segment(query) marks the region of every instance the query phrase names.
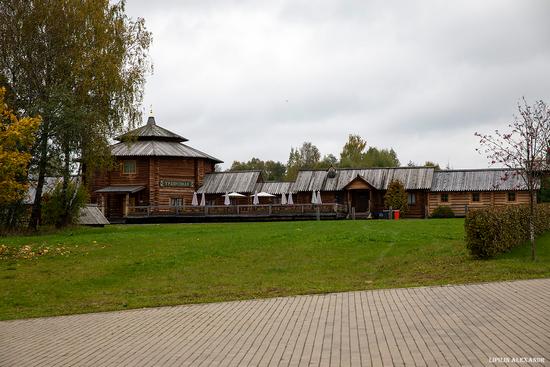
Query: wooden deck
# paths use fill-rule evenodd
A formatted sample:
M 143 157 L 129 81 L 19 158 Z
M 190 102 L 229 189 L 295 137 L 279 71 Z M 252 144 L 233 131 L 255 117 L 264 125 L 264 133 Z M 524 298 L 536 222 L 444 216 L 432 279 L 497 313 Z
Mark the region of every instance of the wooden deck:
M 154 206 L 138 206 L 128 207 L 128 215 L 124 218 L 126 223 L 135 223 L 165 221 L 183 222 L 220 221 L 275 220 L 325 219 L 342 219 L 348 216 L 347 206 L 340 204 L 329 203 L 331 204 L 305 204 L 283 205 L 279 204 L 257 205 L 222 205 L 200 206 L 170 206 L 166 205 Z

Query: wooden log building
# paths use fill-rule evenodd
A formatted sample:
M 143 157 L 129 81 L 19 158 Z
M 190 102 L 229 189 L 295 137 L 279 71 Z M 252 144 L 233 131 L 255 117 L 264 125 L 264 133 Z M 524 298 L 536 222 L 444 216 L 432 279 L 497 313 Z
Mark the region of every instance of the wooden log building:
M 183 144 L 186 139 L 157 125 L 152 115 L 145 125 L 116 138 L 119 142 L 110 147 L 116 163 L 114 169 L 102 172 L 96 172 L 91 181 L 91 202 L 97 204 L 109 219 L 124 218 L 135 208 L 156 207 L 189 207 L 194 193 L 204 194 L 207 206 L 224 205 L 224 193 L 235 192 L 242 194 L 243 198 L 232 198 L 230 203 L 240 205 L 251 205 L 254 192 L 265 192 L 275 196 L 270 198 L 260 198 L 260 204 L 279 205 L 283 194 L 292 193 L 294 203 L 301 206 L 301 210 L 312 201 L 312 193 L 320 192 L 323 204 L 334 204 L 338 212 L 343 208 L 349 213 L 354 212 L 357 217 L 379 217 L 385 209 L 384 196 L 391 180 L 399 180 L 407 190 L 409 208 L 406 217 L 423 218 L 428 216 L 439 206 L 450 206 L 457 216 L 465 215 L 467 210 L 492 205 L 528 204 L 529 197 L 521 178 L 504 169 L 460 170 L 436 170 L 431 167 L 413 167 L 352 169 L 300 170 L 294 182 L 265 182 L 261 170 L 223 172 L 215 172 L 215 165 L 223 161 Z M 284 208 L 287 212 L 293 208 Z
M 177 206 L 191 203 L 193 194 L 203 183 L 205 175 L 215 170 L 215 164 L 223 162 L 218 159 L 184 144 L 188 139 L 167 130 L 157 125 L 153 116 L 149 116 L 146 125 L 115 138 L 119 142 L 111 146 L 111 150 L 115 163 L 114 169 L 95 173 L 91 181 L 91 201 L 98 204 L 108 218 L 112 219 L 121 218 L 127 216 L 129 207 L 153 205 Z
M 490 206 L 497 206 L 529 203 L 529 194 L 521 177 L 508 170 L 502 169 L 481 169 L 477 170 L 447 170 L 435 172 L 428 198 L 428 212 L 430 213 L 439 206 L 449 206 L 457 216 L 464 216 L 468 210 Z

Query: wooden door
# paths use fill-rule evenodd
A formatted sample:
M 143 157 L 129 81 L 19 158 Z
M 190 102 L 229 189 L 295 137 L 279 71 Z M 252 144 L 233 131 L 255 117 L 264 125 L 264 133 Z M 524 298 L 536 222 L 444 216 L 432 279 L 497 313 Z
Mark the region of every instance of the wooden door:
M 362 213 L 367 212 L 369 211 L 369 207 L 370 193 L 368 190 L 357 190 L 352 192 L 352 206 L 355 207 L 355 212 L 358 213 Z

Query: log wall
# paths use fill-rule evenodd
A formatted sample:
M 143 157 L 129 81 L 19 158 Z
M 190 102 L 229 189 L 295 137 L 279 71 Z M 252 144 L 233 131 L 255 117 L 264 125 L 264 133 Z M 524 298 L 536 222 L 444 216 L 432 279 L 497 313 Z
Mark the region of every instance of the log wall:
M 470 209 L 481 208 L 490 206 L 528 204 L 529 202 L 529 193 L 525 191 L 515 191 L 516 201 L 508 201 L 508 192 L 496 191 L 488 191 L 486 192 L 480 192 L 480 201 L 478 202 L 473 201 L 473 192 L 448 192 L 448 202 L 441 201 L 441 196 L 442 192 L 430 192 L 428 195 L 428 209 L 430 214 L 439 206 L 450 206 L 456 216 L 465 216 L 466 212 L 466 206 Z
M 108 186 L 124 186 L 128 185 L 143 186 L 147 188 L 138 193 L 130 195 L 131 205 L 171 205 L 171 198 L 182 198 L 187 205 L 191 204 L 193 193 L 203 184 L 205 174 L 215 171 L 215 163 L 205 159 L 197 158 L 155 157 L 137 157 L 117 160 L 112 170 L 95 172 L 89 185 L 91 202 L 101 204 L 100 195 L 95 193 L 95 191 Z M 113 217 L 121 217 L 125 195 L 118 193 L 103 194 L 105 199 L 106 215 Z M 192 183 L 190 187 L 161 187 L 161 180 L 174 181 L 187 181 Z M 123 161 L 132 160 L 136 161 L 136 172 L 132 174 L 122 174 Z

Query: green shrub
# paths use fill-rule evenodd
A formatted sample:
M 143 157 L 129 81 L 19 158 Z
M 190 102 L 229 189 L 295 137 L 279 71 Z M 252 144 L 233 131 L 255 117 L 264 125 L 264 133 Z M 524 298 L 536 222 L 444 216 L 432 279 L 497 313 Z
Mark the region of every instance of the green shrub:
M 453 218 L 456 216 L 455 215 L 451 207 L 447 206 L 438 206 L 432 213 L 431 217 L 434 218 Z
M 1 234 L 13 231 L 18 231 L 25 227 L 28 221 L 30 214 L 30 206 L 26 205 L 22 200 L 14 203 L 4 204 L 0 204 L 0 234 Z
M 467 247 L 473 257 L 482 259 L 494 257 L 495 255 L 506 252 L 515 247 L 524 243 L 529 240 L 529 207 L 526 205 L 509 205 L 511 206 L 495 207 L 472 210 L 469 211 L 465 220 L 465 230 Z M 537 236 L 549 230 L 550 230 L 550 204 L 538 204 L 535 209 L 535 232 Z
M 399 180 L 392 180 L 389 184 L 386 193 L 384 197 L 384 201 L 386 208 L 391 208 L 394 210 L 399 210 L 403 213 L 406 213 L 408 209 L 408 196 L 404 186 Z
M 73 182 L 69 182 L 67 189 L 67 199 L 63 200 L 62 182 L 60 182 L 49 195 L 44 195 L 44 203 L 42 211 L 42 224 L 54 225 L 57 227 L 62 227 L 71 224 L 76 223 L 80 211 L 85 205 L 88 199 L 87 191 L 84 187 Z

